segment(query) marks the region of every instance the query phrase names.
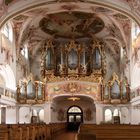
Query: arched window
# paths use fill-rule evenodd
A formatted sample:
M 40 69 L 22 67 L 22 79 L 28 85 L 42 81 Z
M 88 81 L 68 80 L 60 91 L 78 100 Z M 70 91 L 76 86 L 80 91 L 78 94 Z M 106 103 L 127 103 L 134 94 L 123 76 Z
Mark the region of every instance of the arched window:
M 26 58 L 24 59 L 28 59 L 28 49 L 26 44 L 23 49 L 22 47 L 21 54 Z
M 40 122 L 43 122 L 44 120 L 44 109 L 41 109 L 39 113 L 39 118 Z
M 67 117 L 68 127 L 69 130 L 76 130 L 76 132 L 79 128 L 81 122 L 82 124 L 83 120 L 83 112 L 81 108 L 77 106 L 72 106 L 68 109 L 67 113 Z
M 113 113 L 113 116 L 119 116 L 119 110 L 117 109 L 115 109 Z
M 68 113 L 82 113 L 81 109 L 79 107 L 75 106 L 71 107 L 68 111 Z
M 111 122 L 112 120 L 112 113 L 110 109 L 106 109 L 105 112 L 105 122 Z
M 37 116 L 37 110 L 33 109 L 32 111 L 32 115 L 35 116 Z
M 115 109 L 113 113 L 114 123 L 115 124 L 120 124 L 120 120 L 121 112 L 117 109 Z
M 2 32 L 12 43 L 13 39 L 13 31 L 12 27 L 10 23 L 6 23 L 3 28 Z
M 132 33 L 132 40 L 136 39 L 139 33 L 140 33 L 140 29 L 139 25 L 138 25 L 134 22 L 132 22 L 131 35 Z

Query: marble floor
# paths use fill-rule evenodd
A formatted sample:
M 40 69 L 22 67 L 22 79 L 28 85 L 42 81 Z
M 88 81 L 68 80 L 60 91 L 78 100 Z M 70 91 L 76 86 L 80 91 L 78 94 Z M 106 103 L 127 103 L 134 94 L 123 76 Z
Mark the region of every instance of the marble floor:
M 77 140 L 75 138 L 77 133 L 75 132 L 68 132 L 61 134 L 55 137 L 54 140 Z

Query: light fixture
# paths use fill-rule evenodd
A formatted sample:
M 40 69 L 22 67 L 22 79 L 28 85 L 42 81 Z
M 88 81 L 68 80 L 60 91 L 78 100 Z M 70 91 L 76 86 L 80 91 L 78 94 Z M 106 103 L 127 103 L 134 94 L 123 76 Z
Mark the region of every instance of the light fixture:
M 71 96 L 72 97 L 67 98 L 68 100 L 77 101 L 75 100 L 80 100 L 80 98 L 75 96 L 74 95 L 73 93 Z

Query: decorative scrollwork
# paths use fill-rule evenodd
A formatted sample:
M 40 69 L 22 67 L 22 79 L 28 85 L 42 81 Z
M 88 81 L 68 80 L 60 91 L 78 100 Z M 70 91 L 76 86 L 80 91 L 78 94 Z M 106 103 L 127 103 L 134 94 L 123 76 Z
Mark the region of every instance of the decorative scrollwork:
M 93 75 L 80 77 L 77 75 L 72 76 L 68 77 L 64 77 L 56 76 L 54 74 L 50 74 L 52 75 L 48 75 L 45 79 L 45 82 L 48 83 L 62 81 L 79 81 L 77 80 L 81 81 L 85 81 L 89 82 L 100 83 L 100 82 L 102 78 L 102 76 L 98 75 Z

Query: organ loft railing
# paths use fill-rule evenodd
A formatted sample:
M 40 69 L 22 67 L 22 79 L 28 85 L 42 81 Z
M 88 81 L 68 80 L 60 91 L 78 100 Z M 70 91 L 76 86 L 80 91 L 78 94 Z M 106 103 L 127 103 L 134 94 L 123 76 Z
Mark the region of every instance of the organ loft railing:
M 58 77 L 69 77 L 67 78 L 76 77 L 84 77 L 92 75 L 100 77 L 104 75 L 105 71 L 105 60 L 104 49 L 104 45 L 101 41 L 97 40 L 92 41 L 91 43 L 87 42 L 80 42 L 80 43 L 73 40 L 69 41 L 71 42 L 60 43 L 56 43 L 56 44 L 51 41 L 49 41 L 44 45 L 44 49 L 42 51 L 42 57 L 41 70 L 41 74 L 42 78 L 47 78 L 47 81 L 51 81 L 51 77 L 52 75 Z

